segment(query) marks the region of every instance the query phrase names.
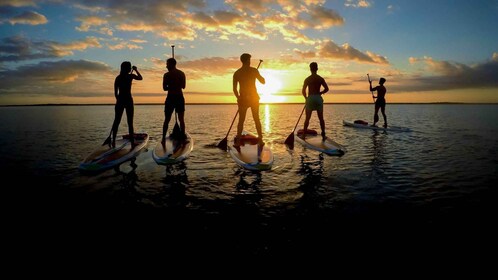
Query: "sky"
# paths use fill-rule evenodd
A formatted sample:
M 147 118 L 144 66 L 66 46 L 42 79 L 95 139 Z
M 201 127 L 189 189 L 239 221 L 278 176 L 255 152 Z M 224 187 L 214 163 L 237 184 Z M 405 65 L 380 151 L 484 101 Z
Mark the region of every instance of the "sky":
M 132 92 L 135 103 L 163 103 L 166 95 L 162 88 L 162 77 L 166 71 L 165 60 L 171 57 L 173 44 L 178 68 L 185 72 L 187 79 L 185 98 L 187 103 L 236 103 L 232 90 L 232 75 L 242 65 L 239 58 L 242 53 L 252 54 L 251 66 L 256 67 L 262 59 L 259 71 L 266 80 L 266 85 L 257 85 L 262 102 L 304 103 L 301 90 L 304 79 L 310 75 L 309 63 L 318 62 L 318 74 L 325 79 L 331 90 L 322 97 L 328 103 L 372 103 L 372 96 L 368 86 L 367 73 L 372 78 L 374 87 L 384 76 L 388 103 L 439 102 L 498 103 L 498 0 L 469 1 L 465 0 L 410 1 L 354 0 L 327 1 L 317 0 L 229 0 L 221 1 L 199 0 L 79 0 L 70 1 L 52 0 L 0 0 L 0 105 L 49 104 L 111 104 L 115 102 L 113 86 L 123 61 L 130 61 L 143 74 L 143 81 L 133 81 Z

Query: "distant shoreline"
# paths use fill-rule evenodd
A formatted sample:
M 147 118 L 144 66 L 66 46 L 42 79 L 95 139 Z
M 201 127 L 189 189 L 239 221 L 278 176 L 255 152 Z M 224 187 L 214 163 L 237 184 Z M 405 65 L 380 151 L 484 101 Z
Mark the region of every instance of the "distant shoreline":
M 111 106 L 115 105 L 114 103 L 92 104 L 71 104 L 67 103 L 52 104 L 49 103 L 45 104 L 33 104 L 11 105 L 0 105 L 0 107 L 22 107 L 45 106 Z M 388 105 L 498 105 L 498 103 L 476 103 L 454 102 L 430 102 L 424 103 L 388 103 Z M 186 105 L 235 105 L 238 103 L 186 103 Z M 332 103 L 324 103 L 325 105 L 329 104 L 334 105 L 373 105 L 373 103 Z M 259 105 L 301 105 L 305 103 L 262 103 Z M 164 106 L 164 103 L 137 103 L 136 106 L 147 105 L 160 105 Z

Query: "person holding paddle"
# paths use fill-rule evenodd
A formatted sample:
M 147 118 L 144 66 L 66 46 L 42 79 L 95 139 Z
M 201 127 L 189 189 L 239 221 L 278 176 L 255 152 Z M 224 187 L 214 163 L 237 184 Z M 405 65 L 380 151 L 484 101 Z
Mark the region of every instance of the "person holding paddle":
M 316 110 L 320 123 L 321 135 L 324 142 L 326 138 L 325 129 L 325 122 L 323 116 L 323 99 L 321 95 L 329 91 L 329 87 L 325 81 L 321 76 L 317 74 L 318 69 L 318 65 L 315 61 L 309 64 L 311 75 L 306 78 L 303 85 L 302 90 L 302 94 L 306 100 L 306 115 L 304 125 L 304 130 L 302 136 L 304 140 L 308 127 L 312 112 Z M 322 86 L 323 86 L 323 90 L 320 90 Z M 306 89 L 308 89 L 308 94 L 306 90 Z
M 178 118 L 180 123 L 181 133 L 180 140 L 184 140 L 187 138 L 185 134 L 185 124 L 184 119 L 185 105 L 185 101 L 182 89 L 185 89 L 186 85 L 186 77 L 183 71 L 176 68 L 177 61 L 173 58 L 169 58 L 166 62 L 166 67 L 169 71 L 163 75 L 163 90 L 168 92 L 165 102 L 165 110 L 164 108 L 165 119 L 163 125 L 162 139 L 161 142 L 164 147 L 166 134 L 168 129 L 168 125 L 171 119 L 171 116 L 174 110 L 178 114 Z
M 235 139 L 234 146 L 240 146 L 243 127 L 246 116 L 247 109 L 250 108 L 252 113 L 258 135 L 258 143 L 260 146 L 264 145 L 261 124 L 259 116 L 259 96 L 255 84 L 256 78 L 260 83 L 265 84 L 265 78 L 260 75 L 258 69 L 250 66 L 251 60 L 251 55 L 247 53 L 243 53 L 240 57 L 240 61 L 242 62 L 242 67 L 237 70 L 236 71 L 233 76 L 233 93 L 237 99 L 239 115 L 239 120 L 237 128 L 237 134 Z
M 374 122 L 372 126 L 376 126 L 376 124 L 379 120 L 378 112 L 380 107 L 384 120 L 384 127 L 387 128 L 387 118 L 385 112 L 385 108 L 386 104 L 385 95 L 387 91 L 384 85 L 387 79 L 383 78 L 379 78 L 379 85 L 373 88 L 372 87 L 372 82 L 369 78 L 370 90 L 372 93 L 373 98 L 376 99 L 375 104 Z M 377 91 L 377 96 L 373 96 L 373 91 Z
M 132 147 L 136 146 L 135 145 L 134 140 L 134 129 L 133 125 L 134 111 L 134 104 L 131 92 L 132 80 L 142 80 L 143 78 L 139 72 L 136 66 L 132 66 L 129 61 L 123 61 L 121 67 L 120 74 L 115 78 L 114 87 L 114 92 L 116 100 L 115 111 L 115 116 L 112 128 L 112 147 L 115 147 L 116 138 L 118 129 L 122 116 L 124 110 L 126 109 L 126 113 L 129 132 L 130 140 Z M 132 74 L 134 70 L 137 74 Z

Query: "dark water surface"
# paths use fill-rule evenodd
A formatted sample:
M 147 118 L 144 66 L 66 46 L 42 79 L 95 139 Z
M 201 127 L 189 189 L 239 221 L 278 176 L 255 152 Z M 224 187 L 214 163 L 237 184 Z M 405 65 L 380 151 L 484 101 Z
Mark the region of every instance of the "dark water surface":
M 82 159 L 106 138 L 113 120 L 113 106 L 0 107 L 0 144 L 4 199 L 7 203 L 9 212 L 22 216 L 12 219 L 14 223 L 42 233 L 61 227 L 65 235 L 77 233 L 93 237 L 126 234 L 138 231 L 142 243 L 160 237 L 163 243 L 193 250 L 202 248 L 231 250 L 253 254 L 267 254 L 333 247 L 341 244 L 341 237 L 362 236 L 355 241 L 361 244 L 375 243 L 374 236 L 383 240 L 402 239 L 401 235 L 412 234 L 407 240 L 442 238 L 449 233 L 473 232 L 477 236 L 487 236 L 496 210 L 498 163 L 498 105 L 387 105 L 388 123 L 413 129 L 410 133 L 382 132 L 343 127 L 342 120 L 372 119 L 372 105 L 325 105 L 325 116 L 328 136 L 347 147 L 348 151 L 343 157 L 328 156 L 304 148 L 297 142 L 292 152 L 282 143 L 293 129 L 303 105 L 262 105 L 260 111 L 266 142 L 276 155 L 272 171 L 257 173 L 241 170 L 226 153 L 215 147 L 225 136 L 236 111 L 235 105 L 187 105 L 186 125 L 195 141 L 193 153 L 185 162 L 174 166 L 159 166 L 153 161 L 151 153 L 161 134 L 163 115 L 163 105 L 136 105 L 135 110 L 135 131 L 148 133 L 152 136 L 147 148 L 135 159 L 134 164 L 124 163 L 118 168 L 93 175 L 81 174 L 77 168 Z M 249 113 L 246 130 L 255 131 L 252 118 Z M 313 113 L 310 128 L 318 128 L 317 116 Z M 127 125 L 124 117 L 119 132 L 126 133 Z M 229 138 L 235 135 L 235 125 Z

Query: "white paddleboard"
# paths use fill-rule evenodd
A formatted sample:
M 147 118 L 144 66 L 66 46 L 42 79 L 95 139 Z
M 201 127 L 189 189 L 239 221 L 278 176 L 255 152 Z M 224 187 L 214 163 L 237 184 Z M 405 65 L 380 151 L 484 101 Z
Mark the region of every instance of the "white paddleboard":
M 165 138 L 165 145 L 163 146 L 160 140 L 153 151 L 152 155 L 157 164 L 162 164 L 164 165 L 177 163 L 182 161 L 186 159 L 189 155 L 193 149 L 194 141 L 189 133 L 186 133 L 186 140 L 179 140 L 175 139 L 170 136 Z
M 297 142 L 301 143 L 304 147 L 308 148 L 324 153 L 328 155 L 335 155 L 340 156 L 344 155 L 346 151 L 347 151 L 345 147 L 328 137 L 324 141 L 321 135 L 317 134 L 316 131 L 308 129 L 304 139 L 302 138 L 303 134 L 302 135 L 302 130 L 295 132 L 295 138 Z
M 79 168 L 82 171 L 91 171 L 93 172 L 105 170 L 116 166 L 137 156 L 143 148 L 147 145 L 149 138 L 148 133 L 135 133 L 134 136 L 135 147 L 131 148 L 131 143 L 129 139 L 129 135 L 123 135 L 121 139 L 116 140 L 115 147 L 113 148 L 108 145 L 100 146 L 88 156 L 80 163 Z
M 360 123 L 355 123 L 352 121 L 347 121 L 343 120 L 343 125 L 358 128 L 368 129 L 386 131 L 405 132 L 410 132 L 411 130 L 410 128 L 397 126 L 390 126 L 390 125 L 386 127 L 380 126 L 373 126 L 368 124 Z
M 256 171 L 268 170 L 272 168 L 274 157 L 272 152 L 270 148 L 266 145 L 261 146 L 257 144 L 257 137 L 245 131 L 242 134 L 243 137 L 241 141 L 241 145 L 237 148 L 233 146 L 234 142 L 229 145 L 229 152 L 234 161 L 240 166 L 246 169 Z

